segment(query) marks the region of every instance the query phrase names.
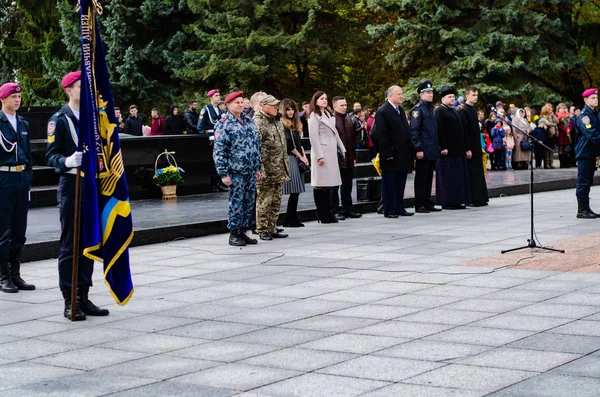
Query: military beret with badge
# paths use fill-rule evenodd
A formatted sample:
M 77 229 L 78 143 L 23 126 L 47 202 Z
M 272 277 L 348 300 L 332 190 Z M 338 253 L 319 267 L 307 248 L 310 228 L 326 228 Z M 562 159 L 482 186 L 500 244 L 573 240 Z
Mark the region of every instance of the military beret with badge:
M 21 93 L 23 89 L 22 88 L 19 84 L 10 82 L 3 84 L 0 88 L 0 99 L 7 98 L 7 97 L 16 93 Z

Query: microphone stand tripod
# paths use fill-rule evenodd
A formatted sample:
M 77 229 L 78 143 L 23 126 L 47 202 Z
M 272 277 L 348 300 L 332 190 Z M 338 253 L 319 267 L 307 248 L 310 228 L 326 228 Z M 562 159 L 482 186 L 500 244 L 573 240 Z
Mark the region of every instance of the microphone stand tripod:
M 507 119 L 506 122 L 514 129 L 523 135 L 528 139 L 532 146 L 529 157 L 530 179 L 529 193 L 530 195 L 530 237 L 527 241 L 527 245 L 500 251 L 503 254 L 529 248 L 536 248 L 549 251 L 565 253 L 565 250 L 556 249 L 542 246 L 541 243 L 536 243 L 534 236 L 534 202 L 533 198 L 534 176 L 533 154 L 536 144 L 546 148 L 549 152 L 555 153 L 555 151 L 530 134 L 516 127 Z

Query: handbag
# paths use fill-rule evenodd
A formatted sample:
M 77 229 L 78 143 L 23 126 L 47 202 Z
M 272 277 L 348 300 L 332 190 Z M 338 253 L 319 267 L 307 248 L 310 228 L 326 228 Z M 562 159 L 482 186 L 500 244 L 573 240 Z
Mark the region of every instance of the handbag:
M 520 146 L 522 151 L 528 151 L 532 149 L 532 145 L 530 141 L 528 140 L 523 140 L 522 142 L 521 140 Z
M 304 174 L 310 171 L 311 170 L 310 166 L 307 165 L 303 162 L 296 158 L 297 164 L 298 162 L 298 167 L 300 174 Z M 294 137 L 291 135 L 290 135 L 294 148 L 295 149 L 300 153 L 297 148 L 296 146 Z M 290 131 L 290 134 L 293 134 L 295 132 Z
M 381 176 L 382 175 L 382 171 L 380 161 L 380 155 L 378 152 L 377 154 L 371 161 L 375 168 L 378 174 L 379 175 Z
M 338 146 L 337 151 L 338 163 L 340 164 L 344 164 L 345 162 L 345 156 L 344 154 Z

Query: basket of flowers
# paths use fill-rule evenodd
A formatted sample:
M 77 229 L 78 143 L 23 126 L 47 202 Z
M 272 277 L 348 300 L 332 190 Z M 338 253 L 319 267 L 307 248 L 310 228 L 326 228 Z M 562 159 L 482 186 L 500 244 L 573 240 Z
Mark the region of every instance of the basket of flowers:
M 177 197 L 176 190 L 178 184 L 184 182 L 181 174 L 185 171 L 178 166 L 174 156 L 175 152 L 168 152 L 166 149 L 165 152 L 159 154 L 156 159 L 155 164 L 155 173 L 153 179 L 154 183 L 161 188 L 163 194 L 162 199 L 172 199 Z M 158 162 L 163 155 L 166 159 L 169 165 L 164 168 L 158 168 Z

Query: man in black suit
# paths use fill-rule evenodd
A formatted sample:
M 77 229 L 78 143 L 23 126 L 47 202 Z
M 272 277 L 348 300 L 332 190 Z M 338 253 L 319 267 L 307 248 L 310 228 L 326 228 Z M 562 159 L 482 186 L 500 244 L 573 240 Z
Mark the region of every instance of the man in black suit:
M 377 133 L 379 144 L 380 162 L 383 173 L 382 177 L 384 214 L 385 218 L 396 218 L 400 216 L 410 216 L 415 214 L 405 210 L 403 203 L 405 186 L 408 172 L 413 166 L 413 159 L 410 141 L 410 130 L 405 112 L 401 105 L 403 101 L 403 92 L 401 87 L 393 85 L 386 92 L 386 101 L 378 110 L 375 117 L 375 123 L 377 127 Z

